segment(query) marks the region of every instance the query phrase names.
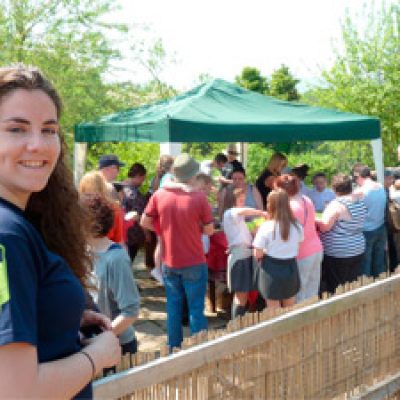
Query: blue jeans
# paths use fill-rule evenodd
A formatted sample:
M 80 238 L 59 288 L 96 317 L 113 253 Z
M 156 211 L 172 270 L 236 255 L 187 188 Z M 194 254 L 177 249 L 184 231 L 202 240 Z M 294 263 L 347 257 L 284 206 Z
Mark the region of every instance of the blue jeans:
M 189 311 L 189 321 L 191 334 L 207 329 L 208 323 L 204 313 L 204 308 L 205 298 L 208 280 L 208 269 L 207 264 L 201 264 L 183 268 L 170 268 L 163 264 L 162 268 L 167 300 L 167 326 L 168 344 L 171 349 L 175 347 L 180 347 L 183 339 L 182 322 L 183 299 L 186 295 Z
M 380 273 L 386 271 L 385 258 L 386 234 L 385 225 L 382 226 L 372 231 L 365 231 L 363 232 L 366 242 L 366 247 L 362 263 L 362 271 L 363 275 L 375 277 L 379 276 Z

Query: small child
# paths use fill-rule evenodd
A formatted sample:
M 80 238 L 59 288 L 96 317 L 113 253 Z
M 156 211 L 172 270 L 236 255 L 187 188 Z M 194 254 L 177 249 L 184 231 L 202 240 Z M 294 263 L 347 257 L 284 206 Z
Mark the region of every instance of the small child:
M 264 211 L 251 208 L 245 207 L 245 193 L 243 189 L 238 189 L 228 186 L 224 200 L 223 229 L 227 238 L 229 250 L 227 276 L 227 282 L 230 292 L 234 292 L 232 307 L 232 319 L 245 314 L 248 297 L 249 292 L 254 289 L 254 260 L 252 256 L 252 236 L 246 224 L 245 219 L 246 216 L 256 216 L 266 218 L 268 214 Z
M 258 290 L 267 302 L 267 307 L 272 308 L 287 307 L 295 304 L 295 296 L 300 287 L 300 282 L 297 262 L 296 259 L 299 247 L 299 243 L 303 241 L 303 230 L 301 225 L 295 218 L 290 208 L 289 199 L 287 192 L 281 189 L 275 189 L 269 193 L 267 204 L 268 208 L 269 220 L 263 223 L 259 229 L 253 242 L 255 258 L 261 263 L 257 271 L 257 282 Z
M 195 186 L 197 189 L 203 191 L 208 197 L 213 191 L 213 181 L 210 175 L 208 175 L 204 173 L 200 173 L 196 175 L 195 180 L 196 181 Z
M 93 270 L 96 282 L 96 290 L 93 296 L 100 311 L 111 319 L 112 330 L 119 338 L 123 354 L 129 353 L 134 354 L 137 350 L 137 341 L 134 329 L 132 325 L 139 315 L 140 298 L 131 267 L 131 262 L 127 252 L 121 245 L 110 240 L 107 235 L 113 224 L 114 212 L 113 204 L 108 200 L 99 194 L 82 194 L 81 203 L 89 217 L 90 223 L 87 238 L 93 260 Z

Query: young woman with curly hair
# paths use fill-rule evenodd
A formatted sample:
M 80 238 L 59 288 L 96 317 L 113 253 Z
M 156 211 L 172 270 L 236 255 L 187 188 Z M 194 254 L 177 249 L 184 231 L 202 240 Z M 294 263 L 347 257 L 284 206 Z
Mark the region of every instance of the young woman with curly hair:
M 120 357 L 120 348 L 108 319 L 92 311 L 87 311 L 84 289 L 87 283 L 90 260 L 86 250 L 85 234 L 82 228 L 85 217 L 78 203 L 78 194 L 74 187 L 72 175 L 64 161 L 66 149 L 59 125 L 61 110 L 61 101 L 56 91 L 40 72 L 32 68 L 20 65 L 0 69 L 0 306 L 0 398 L 7 398 L 92 398 L 90 380 L 103 368 L 115 365 Z M 80 339 L 80 326 L 97 323 L 104 331 L 83 348 Z

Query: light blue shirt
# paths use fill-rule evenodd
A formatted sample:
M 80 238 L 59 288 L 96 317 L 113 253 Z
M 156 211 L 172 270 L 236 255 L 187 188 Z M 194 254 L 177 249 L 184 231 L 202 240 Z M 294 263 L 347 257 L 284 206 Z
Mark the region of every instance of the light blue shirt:
M 385 220 L 386 203 L 387 201 L 386 193 L 383 187 L 375 182 L 371 180 L 366 180 L 363 186 L 358 189 L 364 194 L 364 203 L 366 204 L 368 212 L 367 217 L 364 224 L 364 231 L 371 231 L 375 230 L 379 228 L 384 224 Z
M 334 193 L 331 189 L 327 188 L 326 188 L 322 191 L 318 191 L 314 188 L 310 190 L 308 195 L 309 197 L 312 201 L 317 212 L 323 212 L 326 206 L 336 197 Z
M 96 279 L 97 292 L 93 293 L 93 297 L 101 312 L 108 316 L 112 320 L 121 314 L 127 317 L 136 317 L 139 315 L 140 299 L 139 293 L 134 278 L 130 259 L 126 251 L 119 245 L 113 244 L 106 252 L 94 252 L 94 271 Z M 133 326 L 129 326 L 119 337 L 120 343 L 125 344 L 131 342 L 135 337 L 135 331 Z
M 163 186 L 168 182 L 173 180 L 174 176 L 172 173 L 168 172 L 162 176 L 162 177 L 160 181 L 159 188 L 165 187 Z
M 304 181 L 300 181 L 300 194 L 305 195 L 305 196 L 310 197 L 310 193 L 311 191 L 309 187 L 305 185 Z

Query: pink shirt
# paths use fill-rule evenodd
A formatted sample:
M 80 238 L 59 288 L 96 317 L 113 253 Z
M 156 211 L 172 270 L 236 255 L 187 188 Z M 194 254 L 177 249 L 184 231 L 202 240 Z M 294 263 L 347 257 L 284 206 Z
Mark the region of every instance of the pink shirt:
M 304 235 L 304 240 L 300 244 L 297 259 L 302 259 L 324 250 L 323 249 L 322 244 L 316 229 L 315 218 L 315 209 L 311 200 L 306 196 L 302 195 L 296 196 L 290 199 L 290 206 L 293 213 L 303 227 Z
M 153 218 L 159 226 L 163 252 L 162 253 L 162 259 L 163 263 L 172 268 L 182 268 L 196 265 L 207 262 L 206 261 L 201 238 L 203 226 L 211 223 L 213 219 L 210 206 L 204 193 L 195 191 L 187 192 L 180 189 L 164 187 L 155 192 L 150 199 L 145 211 L 147 215 Z

